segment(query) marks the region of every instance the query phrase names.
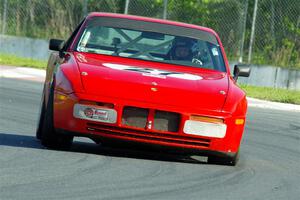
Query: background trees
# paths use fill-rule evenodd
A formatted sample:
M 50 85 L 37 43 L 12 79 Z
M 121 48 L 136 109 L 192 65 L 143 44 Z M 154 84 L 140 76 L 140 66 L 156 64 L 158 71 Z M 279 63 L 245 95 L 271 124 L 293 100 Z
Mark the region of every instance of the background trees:
M 125 4 L 125 0 L 0 0 L 0 33 L 4 34 L 37 38 L 48 38 L 52 37 L 61 38 L 66 38 L 83 18 L 88 12 L 97 11 L 124 13 Z M 167 19 L 185 22 L 210 27 L 217 31 L 221 38 L 229 58 L 232 60 L 237 60 L 242 56 L 246 58 L 248 51 L 254 6 L 254 0 L 168 0 L 167 11 Z M 274 65 L 300 68 L 300 0 L 258 0 L 257 17 L 253 50 L 253 63 Z M 164 0 L 130 0 L 128 12 L 130 14 L 161 18 L 163 17 L 163 8 Z M 242 40 L 244 34 L 245 40 Z

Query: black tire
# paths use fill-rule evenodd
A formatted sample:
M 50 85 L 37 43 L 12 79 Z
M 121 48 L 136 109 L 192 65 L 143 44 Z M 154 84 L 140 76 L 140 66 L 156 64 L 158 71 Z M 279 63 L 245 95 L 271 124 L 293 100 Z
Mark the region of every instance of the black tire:
M 55 130 L 53 124 L 53 106 L 54 90 L 54 86 L 52 85 L 50 89 L 49 99 L 46 107 L 43 121 L 43 125 L 41 131 L 41 144 L 48 148 L 58 149 L 62 149 L 66 150 L 70 148 L 72 144 L 73 138 L 73 136 L 58 134 Z
M 44 89 L 43 92 L 41 100 L 39 112 L 39 116 L 37 124 L 36 135 L 36 137 L 39 141 L 41 139 L 43 124 L 45 116 L 45 104 L 44 93 Z
M 238 164 L 239 158 L 239 153 L 238 151 L 235 155 L 231 156 L 222 157 L 220 156 L 209 156 L 208 159 L 208 163 L 211 164 L 225 165 L 232 166 L 236 166 L 237 162 Z

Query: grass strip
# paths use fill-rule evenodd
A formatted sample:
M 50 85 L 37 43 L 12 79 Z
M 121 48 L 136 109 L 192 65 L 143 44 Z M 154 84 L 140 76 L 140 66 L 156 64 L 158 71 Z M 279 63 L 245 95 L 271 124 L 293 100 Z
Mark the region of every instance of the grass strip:
M 41 60 L 32 59 L 28 58 L 19 57 L 14 55 L 4 54 L 0 54 L 0 64 L 3 65 L 15 66 L 26 67 L 41 69 L 46 69 L 47 63 L 47 61 Z
M 296 104 L 300 105 L 300 91 L 283 89 L 275 88 L 263 87 L 244 85 L 240 85 L 241 88 L 246 92 L 248 97 L 251 97 L 259 99 L 277 102 L 287 103 Z

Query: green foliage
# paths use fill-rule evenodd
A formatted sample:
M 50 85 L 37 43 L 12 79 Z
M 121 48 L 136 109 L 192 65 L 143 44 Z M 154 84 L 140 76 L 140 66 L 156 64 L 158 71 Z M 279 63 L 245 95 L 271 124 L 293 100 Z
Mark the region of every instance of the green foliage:
M 254 56 L 252 62 L 258 64 L 270 64 L 278 66 L 293 68 L 300 68 L 300 1 L 296 0 L 260 0 L 258 9 L 257 24 L 255 34 Z M 249 21 L 253 18 L 248 18 Z

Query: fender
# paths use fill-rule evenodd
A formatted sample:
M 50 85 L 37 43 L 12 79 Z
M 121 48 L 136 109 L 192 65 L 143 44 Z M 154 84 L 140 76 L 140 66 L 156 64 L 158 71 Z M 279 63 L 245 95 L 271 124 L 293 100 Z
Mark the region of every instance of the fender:
M 229 88 L 226 100 L 222 110 L 224 112 L 233 114 L 231 115 L 233 116 L 240 117 L 244 117 L 246 116 L 247 108 L 247 101 L 245 92 L 239 88 L 236 84 L 232 79 L 233 78 L 229 78 Z

